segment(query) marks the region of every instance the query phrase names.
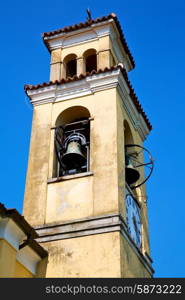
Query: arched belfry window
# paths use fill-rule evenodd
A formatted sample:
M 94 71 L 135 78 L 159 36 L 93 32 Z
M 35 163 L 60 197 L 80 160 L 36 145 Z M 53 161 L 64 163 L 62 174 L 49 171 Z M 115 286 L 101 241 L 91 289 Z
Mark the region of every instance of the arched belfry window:
M 76 107 L 71 107 L 62 112 L 57 119 L 56 123 L 55 132 L 55 154 L 56 156 L 54 162 L 54 177 L 59 177 L 67 175 L 71 175 L 79 173 L 87 172 L 89 171 L 90 149 L 90 116 L 89 112 L 86 108 L 79 106 L 74 106 Z
M 132 158 L 132 154 L 133 148 L 127 147 L 129 145 L 133 145 L 134 143 L 132 133 L 129 125 L 127 121 L 125 119 L 124 124 L 124 132 L 125 150 L 125 178 L 126 182 L 129 186 L 131 185 L 133 180 L 134 180 L 133 176 L 134 172 L 136 172 L 133 167 L 133 164 L 134 162 Z
M 63 64 L 64 62 L 64 66 L 66 73 L 66 78 L 75 76 L 77 73 L 77 56 L 74 54 L 71 54 L 67 55 L 64 59 Z
M 91 72 L 94 70 L 97 71 L 97 53 L 95 49 L 90 49 L 86 51 L 85 51 L 83 56 L 84 58 L 85 67 L 85 71 L 90 73 Z

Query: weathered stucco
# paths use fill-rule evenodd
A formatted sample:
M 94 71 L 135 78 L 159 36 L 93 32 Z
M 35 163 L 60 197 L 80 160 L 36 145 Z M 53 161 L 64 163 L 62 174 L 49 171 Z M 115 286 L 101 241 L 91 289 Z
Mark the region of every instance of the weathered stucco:
M 146 267 L 141 261 L 133 250 L 131 246 L 129 244 L 124 238 L 125 237 L 120 236 L 120 251 L 121 257 L 120 261 L 121 265 L 121 277 L 124 278 L 149 278 L 151 277 L 151 274 L 148 272 Z
M 116 118 L 116 89 L 111 89 L 107 91 L 98 92 L 93 95 L 78 98 L 49 105 L 43 105 L 36 107 L 34 115 L 30 149 L 30 154 L 26 185 L 24 205 L 24 214 L 27 220 L 33 225 L 39 225 L 56 221 L 71 220 L 77 218 L 93 215 L 101 215 L 105 213 L 111 213 L 119 211 L 118 210 L 117 162 L 117 149 L 116 145 L 117 141 Z M 67 108 L 73 106 L 83 106 L 87 108 L 94 119 L 91 122 L 90 171 L 94 174 L 90 177 L 85 177 L 57 183 L 47 183 L 48 178 L 52 177 L 52 173 L 54 154 L 54 136 L 52 126 L 54 127 L 59 114 Z M 78 199 L 75 205 L 75 198 Z M 75 211 L 76 206 L 78 207 Z
M 32 126 L 32 131 L 30 145 L 30 150 L 28 167 L 24 202 L 23 213 L 28 221 L 33 225 L 37 224 L 41 224 L 45 222 L 45 211 L 47 191 L 48 166 L 49 156 L 50 143 L 51 111 L 52 104 L 46 104 L 35 108 L 33 117 Z
M 94 235 L 72 239 L 68 239 L 59 241 L 54 241 L 51 243 L 45 243 L 45 247 L 47 247 L 49 254 L 49 260 L 46 277 L 121 277 L 120 262 L 120 243 L 119 234 L 118 232 L 106 234 Z
M 16 261 L 15 272 L 15 276 L 13 277 L 20 278 L 32 278 L 34 277 L 32 273 L 23 266 L 20 262 Z

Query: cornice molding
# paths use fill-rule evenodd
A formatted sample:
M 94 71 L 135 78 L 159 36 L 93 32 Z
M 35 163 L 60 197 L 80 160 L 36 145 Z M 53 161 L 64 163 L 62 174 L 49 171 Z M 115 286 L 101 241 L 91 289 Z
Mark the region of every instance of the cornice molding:
M 145 255 L 137 247 L 130 237 L 127 230 L 127 226 L 121 215 L 117 214 L 113 214 L 109 215 L 105 215 L 96 217 L 90 217 L 70 222 L 66 222 L 61 224 L 46 224 L 43 226 L 36 227 L 35 229 L 40 237 L 36 239 L 40 243 L 50 242 L 53 241 L 67 239 L 76 238 L 84 236 L 99 234 L 103 234 L 111 232 L 120 232 L 122 236 L 126 239 L 132 249 L 142 263 L 151 275 L 151 277 L 154 272 L 151 263 Z
M 131 98 L 129 88 L 121 72 L 120 68 L 113 70 L 88 76 L 83 79 L 65 83 L 57 84 L 54 83 L 48 86 L 42 87 L 35 89 L 27 90 L 27 93 L 33 106 L 41 105 L 48 103 L 55 103 L 89 95 L 91 95 L 97 92 L 102 91 L 109 89 L 118 87 L 118 91 L 120 94 L 122 101 L 124 107 L 127 112 L 130 119 L 135 129 L 137 129 L 143 141 L 149 133 L 148 127 L 140 112 L 139 113 Z
M 86 43 L 93 40 L 97 40 L 101 37 L 102 37 L 106 36 L 110 34 L 110 23 L 114 21 L 113 20 L 109 20 L 98 24 L 93 24 L 89 27 L 70 32 L 64 32 L 57 34 L 53 35 L 55 36 L 44 37 L 44 41 L 47 42 L 48 49 L 51 51 L 61 48 L 72 47 L 70 46 L 77 45 L 82 43 Z
M 41 105 L 41 104 L 58 102 L 67 100 L 88 95 L 93 94 L 98 91 L 106 90 L 117 86 L 118 82 L 117 78 L 121 70 L 117 69 L 109 72 L 88 76 L 83 79 L 66 83 L 58 84 L 53 84 L 46 87 L 43 87 L 32 90 L 28 90 L 27 93 L 30 98 L 30 102 L 34 105 Z

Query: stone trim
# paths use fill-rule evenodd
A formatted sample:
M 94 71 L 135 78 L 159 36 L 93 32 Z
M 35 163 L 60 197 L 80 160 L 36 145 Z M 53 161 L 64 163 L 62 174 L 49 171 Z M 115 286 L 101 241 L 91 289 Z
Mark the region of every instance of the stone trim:
M 85 236 L 105 233 L 114 232 L 120 232 L 122 236 L 126 239 L 133 250 L 143 264 L 151 275 L 151 277 L 154 272 L 151 263 L 148 259 L 135 244 L 130 237 L 127 230 L 127 226 L 125 222 L 120 214 L 113 214 L 109 215 L 105 215 L 96 217 L 90 217 L 82 219 L 69 222 L 66 222 L 59 224 L 54 223 L 36 227 L 35 229 L 39 236 L 39 238 L 37 238 L 37 242 L 42 243 L 60 240 L 81 237 Z
M 93 174 L 93 172 L 82 172 L 84 173 L 80 173 L 71 175 L 61 176 L 62 177 L 49 178 L 47 181 L 48 184 L 53 183 L 59 182 L 62 181 L 74 179 L 88 176 L 92 176 Z
M 53 240 L 70 238 L 89 235 L 94 234 L 107 232 L 107 228 L 112 229 L 116 226 L 120 224 L 119 219 L 119 215 L 105 215 L 107 216 L 95 217 L 91 217 L 83 219 L 76 220 L 71 222 L 65 222 L 61 224 L 55 225 L 57 224 L 49 224 L 45 226 L 37 227 L 36 230 L 39 236 L 40 237 L 36 240 L 39 242 L 44 242 Z M 115 229 L 118 230 L 119 228 Z
M 34 106 L 41 105 L 47 103 L 54 103 L 85 96 L 94 94 L 96 92 L 118 87 L 118 91 L 120 94 L 123 101 L 123 104 L 132 121 L 134 126 L 138 131 L 143 141 L 145 139 L 151 129 L 151 126 L 143 111 L 140 112 L 133 101 L 129 91 L 129 88 L 122 72 L 119 67 L 111 69 L 105 72 L 94 74 L 90 76 L 86 76 L 85 78 L 76 80 L 66 83 L 52 83 L 44 84 L 40 86 L 26 86 L 25 88 L 28 96 L 29 96 L 31 104 Z M 140 105 L 138 102 L 138 108 Z

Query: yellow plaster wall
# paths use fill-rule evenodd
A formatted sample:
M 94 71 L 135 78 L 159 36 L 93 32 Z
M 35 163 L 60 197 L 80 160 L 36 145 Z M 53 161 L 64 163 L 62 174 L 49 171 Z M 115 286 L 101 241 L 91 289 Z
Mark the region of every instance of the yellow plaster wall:
M 17 278 L 33 278 L 34 276 L 31 272 L 24 267 L 20 262 L 16 261 L 15 268 L 15 272 L 14 277 Z
M 45 278 L 46 276 L 46 272 L 48 261 L 48 257 L 44 257 L 46 258 L 42 258 L 42 260 L 39 260 L 41 261 L 37 263 L 37 271 L 35 275 L 36 278 Z
M 17 254 L 17 250 L 10 244 L 4 239 L 0 239 L 0 278 L 18 278 L 16 277 L 24 278 L 41 277 L 45 277 L 46 271 L 47 262 L 47 258 L 43 259 L 38 263 L 37 272 L 35 276 L 24 266 L 16 259 Z
M 26 182 L 25 195 L 24 202 L 23 213 L 29 223 L 33 226 L 39 224 L 44 224 L 45 220 L 45 211 L 47 191 L 48 166 L 50 145 L 51 121 L 51 112 L 52 104 L 45 104 L 34 108 L 34 112 L 32 124 L 32 132 L 30 144 L 30 150 L 28 166 Z
M 121 254 L 121 277 L 123 278 L 127 277 L 128 278 L 150 278 L 151 276 L 150 274 L 144 266 L 142 262 L 141 262 L 136 254 L 132 249 L 128 242 L 127 242 L 123 236 L 121 236 L 121 242 L 120 246 Z
M 125 170 L 124 159 L 124 143 L 125 145 L 124 136 L 124 126 L 123 126 L 125 115 L 126 114 L 122 107 L 121 99 L 120 98 L 118 92 L 117 95 L 117 99 L 116 97 L 117 103 L 116 102 L 117 106 L 117 153 L 118 177 L 118 197 L 119 209 L 119 213 L 125 218 L 126 213 L 125 210 L 124 199 L 125 179 L 125 175 L 124 168 Z
M 16 255 L 16 249 L 11 246 L 6 240 L 2 239 L 0 239 L 0 276 L 1 278 L 14 277 L 15 273 Z
M 49 257 L 46 277 L 76 277 L 80 278 L 85 277 L 120 277 L 121 272 L 120 267 L 120 242 L 119 233 L 115 232 L 113 233 L 108 233 L 83 237 L 76 238 L 57 241 L 53 241 L 52 243 L 45 243 L 44 246 L 48 248 L 49 253 Z
M 111 213 L 118 212 L 118 189 L 117 185 L 118 181 L 117 174 L 117 130 L 116 115 L 117 111 L 116 106 L 116 89 L 114 88 L 109 90 L 98 92 L 92 95 L 77 98 L 51 104 L 40 105 L 35 107 L 30 148 L 30 155 L 28 167 L 23 214 L 28 221 L 33 226 L 45 224 L 45 222 L 52 222 L 61 219 L 60 221 L 83 217 L 91 215 L 100 215 L 106 213 Z M 71 106 L 83 106 L 87 108 L 94 119 L 91 123 L 90 170 L 94 175 L 90 177 L 84 177 L 77 179 L 68 180 L 58 183 L 53 183 L 47 184 L 47 180 L 52 174 L 54 147 L 54 134 L 50 127 L 54 126 L 57 118 L 60 113 Z M 72 214 L 71 207 L 73 207 L 73 213 L 77 205 L 76 214 Z M 61 210 L 61 204 L 65 211 L 65 215 Z M 82 203 L 85 203 L 83 210 Z M 80 200 L 75 202 L 75 198 Z
M 46 215 L 46 223 L 64 221 L 82 218 L 93 215 L 93 196 L 92 192 L 93 186 L 93 179 L 91 175 L 86 177 L 78 178 L 70 180 L 63 181 L 56 183 L 48 185 L 48 195 Z
M 118 212 L 118 202 L 117 159 L 117 145 L 116 112 L 116 88 L 105 91 L 97 93 L 96 100 L 94 103 L 94 120 L 92 124 L 92 150 L 91 154 L 92 162 L 92 170 L 94 173 L 93 195 L 94 199 L 94 215 L 100 215 L 106 213 L 111 213 Z

